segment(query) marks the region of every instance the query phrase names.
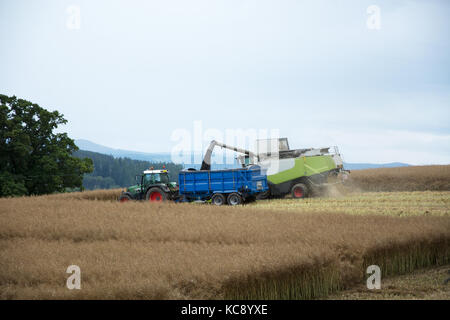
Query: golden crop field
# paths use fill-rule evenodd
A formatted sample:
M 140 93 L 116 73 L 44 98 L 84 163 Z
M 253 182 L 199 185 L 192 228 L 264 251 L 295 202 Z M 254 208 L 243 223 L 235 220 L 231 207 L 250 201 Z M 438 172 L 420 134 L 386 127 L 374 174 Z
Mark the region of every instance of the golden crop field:
M 261 299 L 305 299 L 325 297 L 337 291 L 365 283 L 367 266 L 374 264 L 381 266 L 383 277 L 408 273 L 414 270 L 430 266 L 448 265 L 450 261 L 450 192 L 441 185 L 440 191 L 372 192 L 356 191 L 352 188 L 333 190 L 332 196 L 300 200 L 288 199 L 267 200 L 237 207 L 216 207 L 208 204 L 170 203 L 154 204 L 143 202 L 118 203 L 115 199 L 120 190 L 106 190 L 46 196 L 0 199 L 0 299 L 7 299 L 200 299 L 242 298 Z M 81 270 L 81 290 L 66 289 L 67 270 L 68 265 L 78 265 Z
M 348 184 L 352 188 L 361 191 L 450 191 L 450 165 L 431 165 L 427 166 L 416 166 L 393 168 L 387 168 L 360 170 L 352 170 Z

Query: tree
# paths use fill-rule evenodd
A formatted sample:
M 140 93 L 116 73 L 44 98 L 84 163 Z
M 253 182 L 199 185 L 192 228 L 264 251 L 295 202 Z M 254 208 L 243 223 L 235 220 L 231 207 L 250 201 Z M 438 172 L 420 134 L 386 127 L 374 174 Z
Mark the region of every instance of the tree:
M 83 159 L 77 158 L 72 155 L 78 149 L 73 140 L 68 137 L 66 133 L 54 133 L 57 126 L 68 122 L 58 111 L 51 112 L 38 105 L 22 99 L 18 99 L 14 96 L 10 97 L 0 94 L 0 196 L 23 195 L 36 195 L 57 192 L 62 192 L 67 188 L 81 188 L 83 175 L 93 171 L 93 164 L 91 159 Z

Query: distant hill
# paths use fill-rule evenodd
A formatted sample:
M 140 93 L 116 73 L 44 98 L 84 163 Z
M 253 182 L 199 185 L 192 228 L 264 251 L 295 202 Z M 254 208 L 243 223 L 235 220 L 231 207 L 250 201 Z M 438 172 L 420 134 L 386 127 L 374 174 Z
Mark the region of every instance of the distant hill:
M 127 158 L 137 160 L 147 161 L 155 163 L 156 162 L 171 162 L 171 155 L 169 152 L 153 153 L 149 153 L 112 148 L 97 144 L 88 140 L 78 139 L 74 141 L 78 147 L 82 150 L 84 150 L 113 156 L 116 158 Z M 397 162 L 382 164 L 364 163 L 343 163 L 346 170 L 358 170 L 376 168 L 381 168 L 400 167 L 409 166 L 409 164 Z M 211 169 L 218 169 L 233 168 L 239 166 L 236 164 L 213 164 Z M 190 167 L 198 169 L 200 168 L 200 163 L 196 164 L 183 164 L 183 168 L 190 168 Z
M 80 150 L 95 152 L 103 154 L 110 155 L 117 158 L 121 157 L 124 158 L 130 158 L 130 159 L 147 161 L 156 162 L 171 162 L 171 153 L 148 153 L 128 150 L 116 149 L 97 144 L 88 140 L 80 139 L 76 139 L 75 143 Z

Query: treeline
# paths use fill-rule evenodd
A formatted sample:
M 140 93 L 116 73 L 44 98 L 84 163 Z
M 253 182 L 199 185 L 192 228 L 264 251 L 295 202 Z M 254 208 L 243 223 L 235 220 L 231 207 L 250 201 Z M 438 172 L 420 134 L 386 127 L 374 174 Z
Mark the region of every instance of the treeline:
M 112 156 L 83 150 L 75 151 L 73 155 L 78 158 L 90 158 L 93 162 L 94 168 L 93 173 L 85 174 L 83 180 L 83 187 L 88 190 L 99 189 L 107 189 L 125 187 L 135 184 L 135 176 L 140 174 L 145 170 L 151 167 L 155 169 L 161 169 L 164 164 L 169 171 L 170 181 L 178 181 L 178 174 L 182 169 L 182 165 L 178 165 L 173 163 L 159 162 L 155 163 L 147 161 L 135 160 L 127 158 L 115 158 Z

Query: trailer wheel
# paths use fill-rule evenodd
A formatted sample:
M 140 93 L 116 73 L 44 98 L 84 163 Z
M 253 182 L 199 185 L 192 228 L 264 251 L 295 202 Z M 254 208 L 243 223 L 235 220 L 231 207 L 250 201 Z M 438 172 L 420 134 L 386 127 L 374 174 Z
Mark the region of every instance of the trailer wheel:
M 167 198 L 167 194 L 159 188 L 157 187 L 153 187 L 148 190 L 146 194 L 146 200 L 150 202 L 162 202 L 166 200 Z
M 222 194 L 217 193 L 213 195 L 211 199 L 212 204 L 219 206 L 223 205 L 225 202 L 225 198 L 223 194 Z
M 308 189 L 306 185 L 301 183 L 294 185 L 291 190 L 292 197 L 298 199 L 304 198 L 306 197 L 308 193 Z
M 128 195 L 126 194 L 122 194 L 118 199 L 119 202 L 122 203 L 127 202 L 133 199 Z
M 227 202 L 228 204 L 233 206 L 238 205 L 242 203 L 242 197 L 237 193 L 232 193 L 228 195 Z

